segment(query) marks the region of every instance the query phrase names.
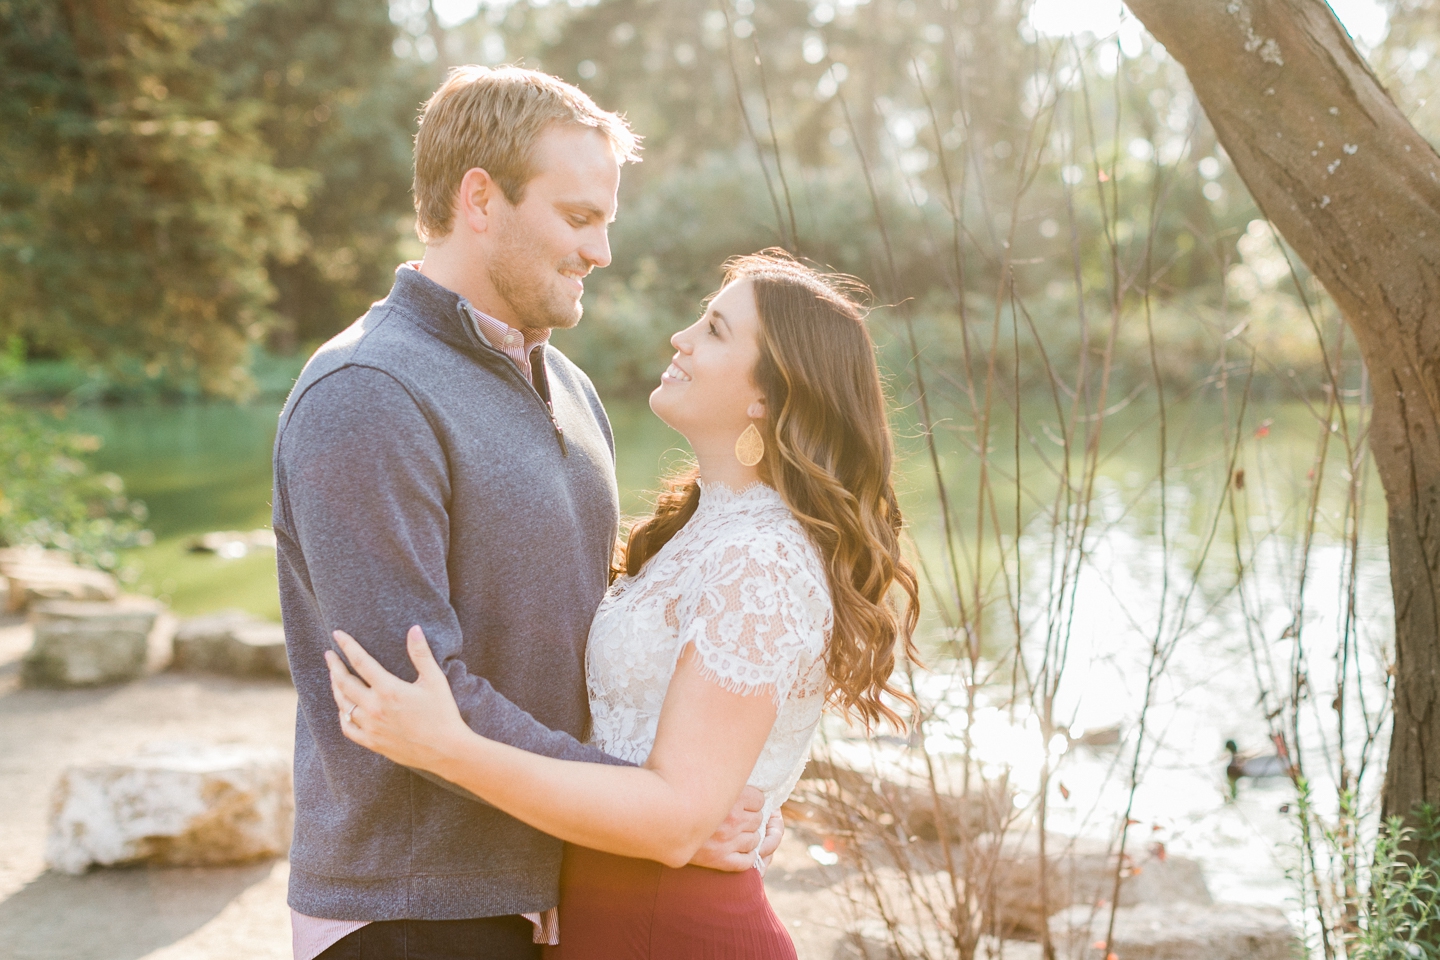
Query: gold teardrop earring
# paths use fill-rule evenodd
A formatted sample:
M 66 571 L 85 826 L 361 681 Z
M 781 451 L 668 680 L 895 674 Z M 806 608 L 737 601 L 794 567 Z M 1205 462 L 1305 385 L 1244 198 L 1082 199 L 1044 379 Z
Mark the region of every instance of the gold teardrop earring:
M 735 454 L 738 461 L 745 466 L 752 467 L 759 463 L 765 454 L 765 447 L 762 436 L 752 421 L 737 439 L 735 446 Z

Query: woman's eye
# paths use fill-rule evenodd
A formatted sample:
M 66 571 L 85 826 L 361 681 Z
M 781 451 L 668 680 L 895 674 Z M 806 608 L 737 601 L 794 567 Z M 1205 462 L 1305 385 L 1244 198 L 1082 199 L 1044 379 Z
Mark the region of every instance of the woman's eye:
M 718 336 L 718 332 L 716 327 L 713 322 L 709 322 L 707 326 L 709 334 L 713 336 Z

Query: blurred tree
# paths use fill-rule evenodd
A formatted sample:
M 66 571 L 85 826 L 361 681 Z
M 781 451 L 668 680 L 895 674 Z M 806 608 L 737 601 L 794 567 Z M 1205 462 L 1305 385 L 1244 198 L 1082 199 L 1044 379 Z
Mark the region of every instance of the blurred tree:
M 166 376 L 170 381 L 197 381 L 206 392 L 236 394 L 246 391 L 245 347 L 268 338 L 276 347 L 323 339 L 350 322 L 388 288 L 401 242 L 410 232 L 410 138 L 417 107 L 432 84 L 436 71 L 393 55 L 396 32 L 385 3 L 374 0 L 17 0 L 0 5 L 0 288 L 9 308 L 0 316 L 0 335 L 20 334 L 34 355 L 58 355 Z
M 293 212 L 304 202 L 306 174 L 276 170 L 260 131 L 263 112 L 255 102 L 231 98 L 224 76 L 197 54 L 239 9 L 236 0 L 9 0 L 0 6 L 0 294 L 0 335 L 19 334 L 35 349 L 93 360 L 140 356 L 152 376 L 166 369 L 198 377 L 214 392 L 232 394 L 245 390 L 244 347 L 261 338 L 270 319 L 267 262 L 294 258 L 302 245 Z
M 397 31 L 382 0 L 256 0 L 201 52 L 221 73 L 229 98 L 263 105 L 257 127 L 278 169 L 310 171 L 309 200 L 297 214 L 302 244 L 298 255 L 271 255 L 266 264 L 277 294 L 273 309 L 280 316 L 271 341 L 281 348 L 325 339 L 349 323 L 389 289 L 400 254 L 399 241 L 414 240 L 411 194 L 411 138 L 419 106 L 438 80 L 438 69 L 393 54 Z

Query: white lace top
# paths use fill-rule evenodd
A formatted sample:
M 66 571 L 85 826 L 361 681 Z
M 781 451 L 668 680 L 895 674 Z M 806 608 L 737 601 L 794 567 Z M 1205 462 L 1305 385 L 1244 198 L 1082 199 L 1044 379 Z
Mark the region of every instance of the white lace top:
M 760 483 L 738 493 L 714 484 L 703 488 L 700 504 L 691 519 L 632 577 L 618 578 L 600 604 L 589 634 L 586 669 L 592 718 L 591 742 L 618 758 L 642 764 L 651 752 L 665 695 L 679 658 L 688 644 L 694 644 L 704 675 L 731 691 L 772 694 L 778 707 L 777 719 L 747 782 L 765 793 L 765 819 L 784 802 L 802 773 L 825 700 L 825 652 L 834 622 L 828 582 L 820 555 L 777 492 Z

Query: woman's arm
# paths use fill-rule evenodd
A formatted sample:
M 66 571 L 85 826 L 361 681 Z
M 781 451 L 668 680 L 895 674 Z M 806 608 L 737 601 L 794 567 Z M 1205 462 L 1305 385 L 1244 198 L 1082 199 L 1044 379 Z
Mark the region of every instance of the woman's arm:
M 326 653 L 344 733 L 349 739 L 396 762 L 441 776 L 533 827 L 564 840 L 614 854 L 654 860 L 676 867 L 685 865 L 726 816 L 750 774 L 776 718 L 776 707 L 769 693 L 737 694 L 701 676 L 692 646 L 681 657 L 666 694 L 652 753 L 643 768 L 626 768 L 552 759 L 482 738 L 466 727 L 422 632 L 416 626 L 407 634 L 407 647 L 420 675 L 413 685 L 397 679 L 377 663 L 350 636 L 337 631 L 336 640 L 359 676 L 357 680 L 333 654 Z

